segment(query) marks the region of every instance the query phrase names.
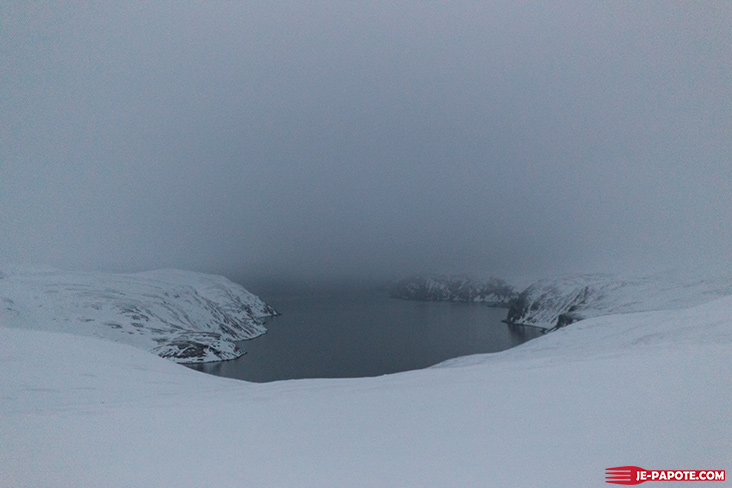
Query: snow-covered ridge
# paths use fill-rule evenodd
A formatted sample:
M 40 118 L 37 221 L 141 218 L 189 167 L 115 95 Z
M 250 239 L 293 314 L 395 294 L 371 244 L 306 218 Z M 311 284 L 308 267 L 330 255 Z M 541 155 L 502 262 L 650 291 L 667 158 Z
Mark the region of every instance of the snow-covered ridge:
M 467 277 L 429 276 L 419 276 L 400 281 L 391 291 L 391 297 L 409 300 L 432 301 L 482 302 L 491 306 L 502 307 L 507 307 L 510 301 L 518 296 L 517 291 L 503 280 L 496 278 L 490 278 L 484 281 L 477 281 Z
M 267 331 L 261 319 L 278 314 L 260 299 L 239 285 L 223 277 L 179 270 L 162 270 L 131 274 L 122 274 L 66 272 L 48 268 L 6 267 L 0 270 L 0 326 L 48 330 L 102 338 L 135 346 L 178 362 L 201 362 L 231 359 L 243 354 L 233 342 L 257 337 Z
M 627 279 L 605 274 L 571 276 L 541 280 L 531 285 L 511 301 L 507 318 L 510 323 L 536 326 L 548 329 L 558 328 L 578 320 L 605 315 L 657 310 L 686 308 L 704 303 L 723 296 L 732 295 L 732 278 L 728 276 L 701 279 L 684 277 L 671 274 L 637 277 Z

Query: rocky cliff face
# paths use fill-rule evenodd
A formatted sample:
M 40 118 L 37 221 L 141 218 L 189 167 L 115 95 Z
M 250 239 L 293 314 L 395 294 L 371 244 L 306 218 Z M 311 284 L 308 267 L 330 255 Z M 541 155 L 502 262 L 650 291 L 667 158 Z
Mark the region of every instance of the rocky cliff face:
M 481 302 L 490 306 L 501 307 L 507 307 L 510 301 L 518 295 L 515 289 L 503 280 L 493 278 L 483 281 L 478 281 L 463 277 L 426 276 L 402 280 L 391 290 L 391 297 L 408 300 L 435 301 Z
M 5 270 L 0 281 L 0 318 L 5 326 L 47 330 L 99 337 L 136 346 L 177 362 L 200 362 L 232 359 L 243 354 L 233 342 L 252 338 L 265 333 L 263 318 L 278 314 L 271 307 L 239 285 L 219 276 L 174 270 L 165 270 L 133 274 L 73 273 L 49 269 L 19 269 Z
M 515 299 L 511 300 L 506 321 L 515 324 L 530 325 L 548 329 L 556 326 L 560 323 L 566 325 L 582 318 L 580 310 L 597 297 L 597 291 L 583 280 L 574 280 L 570 283 L 564 282 L 540 282 L 530 286 L 519 294 Z
M 571 276 L 538 281 L 523 291 L 510 303 L 506 322 L 517 324 L 529 325 L 550 329 L 556 329 L 582 319 L 603 315 L 689 307 L 701 304 L 721 296 L 732 294 L 732 280 L 728 277 L 720 277 L 713 279 L 692 279 L 669 275 L 662 275 L 625 279 L 612 275 L 597 274 Z

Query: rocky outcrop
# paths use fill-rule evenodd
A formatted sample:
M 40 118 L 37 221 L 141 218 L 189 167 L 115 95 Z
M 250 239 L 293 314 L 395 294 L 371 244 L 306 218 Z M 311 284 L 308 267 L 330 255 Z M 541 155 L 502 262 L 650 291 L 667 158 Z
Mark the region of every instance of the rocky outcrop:
M 552 331 L 566 326 L 583 319 L 584 317 L 578 313 L 571 307 L 569 311 L 558 316 L 556 324 L 550 331 Z
M 512 324 L 529 325 L 547 329 L 563 326 L 583 318 L 580 311 L 594 296 L 595 290 L 581 280 L 575 284 L 569 286 L 565 283 L 558 284 L 542 282 L 532 285 L 523 291 L 514 299 L 510 302 L 506 321 Z
M 493 307 L 507 307 L 510 301 L 517 296 L 516 290 L 510 285 L 501 279 L 493 278 L 483 281 L 478 281 L 464 277 L 425 276 L 401 280 L 391 291 L 391 297 L 408 300 L 433 301 L 481 302 Z

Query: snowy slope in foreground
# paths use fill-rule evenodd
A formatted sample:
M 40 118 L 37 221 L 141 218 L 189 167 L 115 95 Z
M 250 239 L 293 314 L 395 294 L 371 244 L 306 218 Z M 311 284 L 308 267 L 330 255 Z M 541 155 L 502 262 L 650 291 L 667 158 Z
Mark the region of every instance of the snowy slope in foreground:
M 74 273 L 50 269 L 7 267 L 0 271 L 0 325 L 57 331 L 103 338 L 132 345 L 181 362 L 201 362 L 235 358 L 243 354 L 233 342 L 255 337 L 265 332 L 261 319 L 277 312 L 242 287 L 222 277 L 178 270 L 163 270 L 132 274 Z
M 430 369 L 376 378 L 290 381 L 270 384 L 253 384 L 201 374 L 127 346 L 67 334 L 0 328 L 0 487 L 227 487 L 242 486 L 273 487 L 604 487 L 604 468 L 634 464 L 649 469 L 726 469 L 729 477 L 732 460 L 732 297 L 690 309 L 609 316 L 585 320 L 505 352 L 458 359 Z
M 707 277 L 702 279 L 668 273 L 660 275 L 626 278 L 603 274 L 569 276 L 542 280 L 530 286 L 510 302 L 507 321 L 511 323 L 536 326 L 548 329 L 559 327 L 586 318 L 612 314 L 683 308 L 698 305 L 723 296 L 732 295 L 732 276 Z

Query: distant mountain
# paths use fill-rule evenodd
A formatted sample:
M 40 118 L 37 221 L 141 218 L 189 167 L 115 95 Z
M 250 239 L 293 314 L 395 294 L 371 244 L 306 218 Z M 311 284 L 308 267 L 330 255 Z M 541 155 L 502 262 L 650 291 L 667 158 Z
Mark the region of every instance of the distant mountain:
M 243 354 L 233 342 L 253 338 L 266 332 L 262 319 L 278 313 L 260 299 L 239 285 L 223 277 L 178 270 L 163 270 L 132 274 L 74 273 L 52 269 L 9 267 L 0 271 L 0 321 L 3 326 L 46 330 L 98 337 L 132 345 L 181 363 L 215 361 L 235 358 Z
M 667 309 L 678 309 L 698 305 L 722 296 L 732 295 L 732 279 L 725 277 L 698 279 L 685 278 L 669 274 L 625 279 L 613 275 L 596 274 L 571 276 L 542 280 L 532 284 L 511 301 L 506 322 L 516 324 L 529 325 L 550 329 L 555 329 L 585 318 L 606 315 Z
M 493 278 L 483 281 L 478 281 L 465 277 L 429 276 L 420 276 L 400 281 L 391 291 L 391 297 L 408 300 L 435 301 L 481 302 L 493 307 L 507 307 L 510 301 L 518 296 L 517 291 L 510 285 L 501 279 Z

